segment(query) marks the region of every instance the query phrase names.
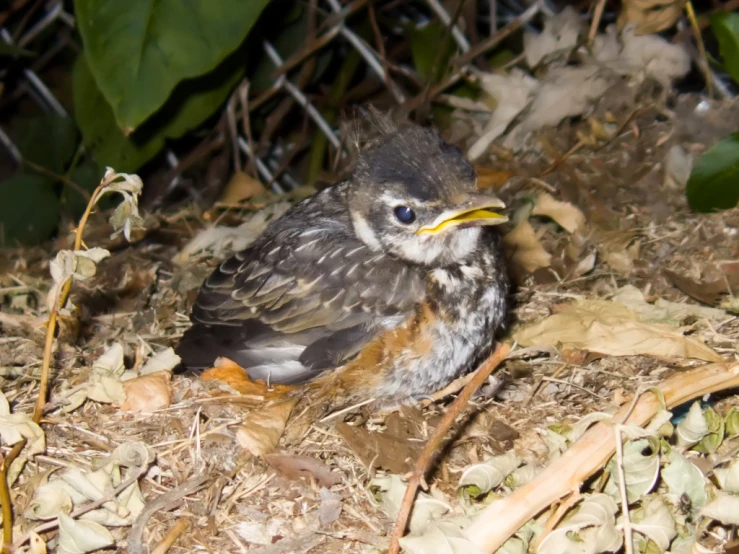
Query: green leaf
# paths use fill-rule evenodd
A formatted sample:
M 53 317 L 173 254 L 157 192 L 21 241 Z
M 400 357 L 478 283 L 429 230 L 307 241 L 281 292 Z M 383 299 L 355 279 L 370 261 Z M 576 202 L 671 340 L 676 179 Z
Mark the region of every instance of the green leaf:
M 112 107 L 118 125 L 127 133 L 138 127 L 162 106 L 180 81 L 210 72 L 242 43 L 269 0 L 211 0 L 198 2 L 177 0 L 75 0 L 75 9 L 79 29 L 83 39 L 85 56 L 95 80 L 105 98 Z
M 712 28 L 719 42 L 720 51 L 724 61 L 724 66 L 735 82 L 739 83 L 739 13 L 724 13 L 713 14 L 710 19 Z
M 34 244 L 49 238 L 57 227 L 59 206 L 57 197 L 53 187 L 54 183 L 52 179 L 43 176 L 27 174 L 20 174 L 0 183 L 0 244 L 4 245 L 27 244 Z
M 90 72 L 84 56 L 79 56 L 73 68 L 73 93 L 76 119 L 82 133 L 85 146 L 93 151 L 100 166 L 109 166 L 120 172 L 134 172 L 162 149 L 164 145 L 164 139 L 161 135 L 140 143 L 135 137 L 127 138 L 118 127 L 112 110 L 99 90 Z
M 84 56 L 79 56 L 75 64 L 73 77 L 74 99 L 77 122 L 82 132 L 85 145 L 93 151 L 100 166 L 109 166 L 123 172 L 134 172 L 163 149 L 167 138 L 178 138 L 199 125 L 220 107 L 244 74 L 238 54 L 230 57 L 213 71 L 203 77 L 186 81 L 177 86 L 171 97 L 162 108 L 137 131 L 126 137 L 117 125 L 113 112 L 95 83 Z
M 739 132 L 723 138 L 700 157 L 694 166 L 686 187 L 687 198 L 692 209 L 701 212 L 708 212 L 733 208 L 739 199 Z
M 446 27 L 434 21 L 422 27 L 415 27 L 411 29 L 410 34 L 411 51 L 416 71 L 421 78 L 432 83 L 438 82 L 447 70 L 451 58 L 455 51 L 455 46 L 451 35 L 446 33 Z
M 76 150 L 78 142 L 78 132 L 75 122 L 71 118 L 57 115 L 46 115 L 29 119 L 19 125 L 19 130 L 15 135 L 16 144 L 25 160 L 44 167 L 58 173 L 62 172 L 73 156 Z

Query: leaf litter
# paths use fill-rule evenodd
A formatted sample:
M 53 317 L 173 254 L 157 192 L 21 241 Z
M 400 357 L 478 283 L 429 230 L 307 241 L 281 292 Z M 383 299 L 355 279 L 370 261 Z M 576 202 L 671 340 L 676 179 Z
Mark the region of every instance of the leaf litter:
M 482 168 L 490 167 L 507 178 L 493 185 L 518 216 L 506 231 L 509 256 L 519 282 L 511 332 L 504 340 L 519 338 L 520 356 L 508 361 L 492 396 L 475 397 L 471 407 L 488 426 L 469 434 L 463 422 L 452 435 L 427 481 L 430 487 L 416 502 L 404 548 L 410 552 L 477 552 L 465 531 L 482 507 L 531 481 L 571 446 L 579 433 L 559 434 L 552 424 L 586 427 L 606 420 L 628 396 L 706 361 L 736 359 L 739 323 L 728 302 L 737 296 L 739 212 L 699 215 L 689 211 L 681 189 L 692 155 L 733 126 L 739 129 L 739 109 L 727 102 L 711 101 L 706 111 L 696 95 L 674 97 L 668 109 L 655 94 L 655 82 L 666 84 L 685 71 L 684 54 L 658 38 L 639 36 L 629 27 L 597 37 L 592 56 L 576 49 L 574 66 L 565 65 L 584 29 L 565 19 L 560 40 L 527 38 L 531 72 L 474 76 L 498 106 L 488 114 L 478 111 L 488 103 L 458 104 L 452 115 L 463 145 Z M 228 366 L 210 380 L 169 373 L 177 361 L 169 350 L 187 326 L 187 309 L 201 281 L 218 260 L 246 245 L 291 205 L 280 198 L 254 199 L 254 183 L 241 179 L 223 200 L 250 199 L 241 212 L 226 212 L 218 225 L 193 210 L 157 219 L 178 239 L 167 244 L 141 240 L 125 250 L 108 248 L 109 257 L 93 249 L 57 253 L 30 249 L 3 252 L 0 367 L 7 408 L 1 415 L 3 446 L 12 445 L 19 434 L 30 439 L 23 453 L 36 461 L 20 470 L 11 492 L 22 522 L 31 531 L 35 508 L 59 506 L 60 534 L 42 533 L 42 538 L 71 552 L 123 543 L 134 513 L 201 473 L 212 477 L 205 487 L 151 514 L 144 527 L 147 544 L 157 545 L 179 518 L 190 518 L 198 531 L 179 538 L 181 549 L 226 552 L 286 541 L 353 552 L 390 531 L 406 473 L 447 405 L 444 399 L 409 417 L 371 414 L 360 407 L 326 423 L 311 420 L 289 444 L 282 443 L 295 415 L 287 390 L 247 381 L 240 369 Z M 531 521 L 505 542 L 502 552 L 524 552 L 538 543 L 540 551 L 601 551 L 622 544 L 624 524 L 619 475 L 623 472 L 634 544 L 639 551 L 675 551 L 693 538 L 715 546 L 736 513 L 736 463 L 731 448 L 739 399 L 730 393 L 692 406 L 680 423 L 669 414 L 627 440 L 622 453 L 597 477 L 602 492 L 586 491 L 559 522 L 550 511 Z M 82 311 L 78 341 L 58 340 L 51 400 L 42 428 L 28 424 L 34 393 L 22 377 L 38 375 L 43 344 L 33 325 L 9 325 L 8 321 L 44 321 L 49 309 L 43 299 L 73 276 L 72 304 Z M 98 461 L 130 443 L 142 444 L 156 456 L 141 465 L 136 494 L 100 497 L 139 469 Z M 117 233 L 134 239 L 142 221 L 135 198 L 138 183 L 125 181 L 120 186 L 125 203 L 112 220 Z M 120 260 L 150 276 L 122 285 L 102 301 L 95 293 L 121 281 Z M 101 519 L 63 516 L 96 499 L 105 501 L 89 514 L 106 512 Z M 90 234 L 108 236 L 109 224 L 93 217 Z M 504 421 L 513 439 L 496 436 L 491 421 Z M 713 534 L 700 533 L 701 516 L 712 518 Z M 496 470 L 493 461 L 514 457 L 517 463 Z M 146 378 L 152 380 L 137 391 L 129 384 Z M 127 412 L 122 405 L 144 399 L 143 404 Z M 476 487 L 480 496 L 459 494 L 461 489 Z M 477 110 L 474 121 L 465 115 L 465 106 Z M 74 475 L 86 486 L 69 485 Z M 52 492 L 63 500 L 43 501 Z

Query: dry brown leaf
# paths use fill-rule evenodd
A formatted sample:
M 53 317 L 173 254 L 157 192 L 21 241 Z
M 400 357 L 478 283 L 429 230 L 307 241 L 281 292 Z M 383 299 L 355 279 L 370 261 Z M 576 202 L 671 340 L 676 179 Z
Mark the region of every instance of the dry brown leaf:
M 553 220 L 560 226 L 570 233 L 573 233 L 584 226 L 586 219 L 581 210 L 570 202 L 558 201 L 550 193 L 541 193 L 537 198 L 531 215 L 548 217 Z
M 329 487 L 342 483 L 341 474 L 332 472 L 328 466 L 323 462 L 310 456 L 298 455 L 292 455 L 277 453 L 272 453 L 265 456 L 266 461 L 275 469 L 290 479 L 295 480 L 306 478 L 312 475 L 315 479 L 318 485 L 322 487 Z
M 243 172 L 236 172 L 229 181 L 219 198 L 219 202 L 229 204 L 235 204 L 248 199 L 265 192 L 265 188 L 260 181 Z
M 337 431 L 360 460 L 368 467 L 379 467 L 398 474 L 404 474 L 412 470 L 423 445 L 416 421 L 416 413 L 404 408 L 406 417 L 394 412 L 387 418 L 385 432 L 371 431 L 363 427 L 352 426 L 345 423 L 340 423 L 335 427 Z
M 639 321 L 636 314 L 624 306 L 614 302 L 598 301 L 581 301 L 558 313 L 550 316 L 539 322 L 525 327 L 516 332 L 513 338 L 522 346 L 569 348 L 577 348 L 613 356 L 645 355 L 666 358 L 691 358 L 718 362 L 725 361 L 722 357 L 698 339 L 684 336 L 678 331 L 666 325 L 644 323 Z
M 477 185 L 479 189 L 489 189 L 498 190 L 515 174 L 513 172 L 497 170 L 490 168 L 489 167 L 476 167 L 477 178 Z
M 120 409 L 131 412 L 149 412 L 168 407 L 171 402 L 172 389 L 170 383 L 172 375 L 170 371 L 162 370 L 131 379 L 123 382 L 123 387 L 126 394 L 126 399 Z
M 710 305 L 718 305 L 723 295 L 730 292 L 727 283 L 727 279 L 718 279 L 707 281 L 697 281 L 669 270 L 664 270 L 663 273 L 673 285 L 689 296 L 703 303 Z M 739 286 L 739 279 L 737 279 L 737 286 Z
M 504 246 L 509 254 L 509 258 L 513 267 L 521 272 L 526 274 L 531 273 L 540 268 L 550 267 L 552 256 L 544 249 L 529 222 L 525 220 L 504 236 L 503 242 Z
M 292 398 L 258 408 L 249 413 L 241 426 L 236 432 L 236 438 L 240 446 L 246 449 L 255 456 L 262 456 L 272 451 L 277 445 L 285 429 L 290 414 L 298 399 Z
M 630 22 L 636 23 L 636 32 L 643 35 L 657 33 L 663 30 L 670 28 L 680 19 L 687 0 L 623 0 L 622 9 L 617 22 L 618 27 L 622 28 Z
M 264 381 L 255 381 L 251 380 L 246 371 L 239 365 L 235 362 L 225 357 L 218 357 L 215 362 L 214 367 L 207 370 L 202 374 L 202 379 L 207 380 L 218 380 L 226 383 L 242 394 L 248 395 L 261 396 L 267 399 L 279 399 L 298 387 L 285 385 L 274 385 L 268 386 Z

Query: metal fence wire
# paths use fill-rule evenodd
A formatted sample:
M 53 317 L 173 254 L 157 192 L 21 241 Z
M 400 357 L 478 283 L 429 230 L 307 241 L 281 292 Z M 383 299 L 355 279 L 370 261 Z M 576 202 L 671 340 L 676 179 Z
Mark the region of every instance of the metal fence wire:
M 0 113 L 25 100 L 31 100 L 41 112 L 63 116 L 69 115 L 63 105 L 40 76 L 62 58 L 73 59 L 82 49 L 75 27 L 75 18 L 61 0 L 36 3 L 29 14 L 32 24 L 18 26 L 20 34 L 7 27 L 0 27 L 0 39 L 9 45 L 34 51 L 38 56 L 18 59 L 22 65 L 21 73 L 9 78 L 9 68 L 0 68 L 0 86 L 5 85 L 6 89 L 0 99 Z M 283 59 L 273 44 L 266 40 L 260 44 L 264 54 L 273 64 L 277 74 L 266 93 L 271 99 L 280 96 L 292 98 L 304 115 L 340 156 L 344 150 L 337 128 L 327 121 L 305 92 L 287 77 L 290 71 L 327 44 L 339 41 L 358 52 L 367 72 L 373 74 L 386 88 L 397 105 L 412 104 L 415 99 L 394 79 L 379 52 L 345 23 L 346 16 L 366 8 L 367 0 L 355 0 L 343 5 L 337 0 L 319 0 L 318 5 L 324 15 L 323 27 L 315 42 L 318 46 L 312 51 L 296 52 L 287 60 Z M 489 34 L 474 41 L 457 24 L 451 25 L 459 13 L 451 14 L 439 0 L 426 0 L 418 5 L 396 2 L 406 18 L 420 27 L 435 19 L 448 28 L 458 52 L 454 71 L 430 92 L 435 94 L 462 78 L 473 59 L 492 48 L 521 27 L 533 29 L 533 20 L 539 13 L 554 14 L 557 8 L 547 0 L 538 0 L 530 5 L 523 5 L 517 0 L 487 0 L 475 5 L 479 27 L 489 29 Z M 285 146 L 272 139 L 262 156 L 254 156 L 249 139 L 232 120 L 229 125 L 232 137 L 246 160 L 252 164 L 261 180 L 277 193 L 283 193 L 302 184 L 289 172 L 282 170 Z M 0 125 L 0 142 L 10 158 L 20 165 L 22 161 L 21 153 L 7 129 Z M 195 200 L 200 200 L 198 191 L 175 174 L 169 181 L 162 197 L 166 198 L 175 190 L 181 187 Z M 177 168 L 183 153 L 168 149 L 165 155 L 166 162 L 172 169 Z M 224 109 L 234 105 L 233 99 L 248 92 L 242 88 L 236 90 Z M 412 67 L 402 66 L 395 69 L 414 76 Z

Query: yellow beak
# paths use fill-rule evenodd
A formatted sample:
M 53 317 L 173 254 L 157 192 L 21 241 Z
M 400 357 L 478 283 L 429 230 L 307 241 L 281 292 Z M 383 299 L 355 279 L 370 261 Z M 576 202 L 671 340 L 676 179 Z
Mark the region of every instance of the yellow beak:
M 418 229 L 417 234 L 436 234 L 452 227 L 486 226 L 497 225 L 507 222 L 508 218 L 504 215 L 490 210 L 505 208 L 505 204 L 498 198 L 491 196 L 475 195 L 459 207 L 451 210 L 446 210 L 431 223 Z

